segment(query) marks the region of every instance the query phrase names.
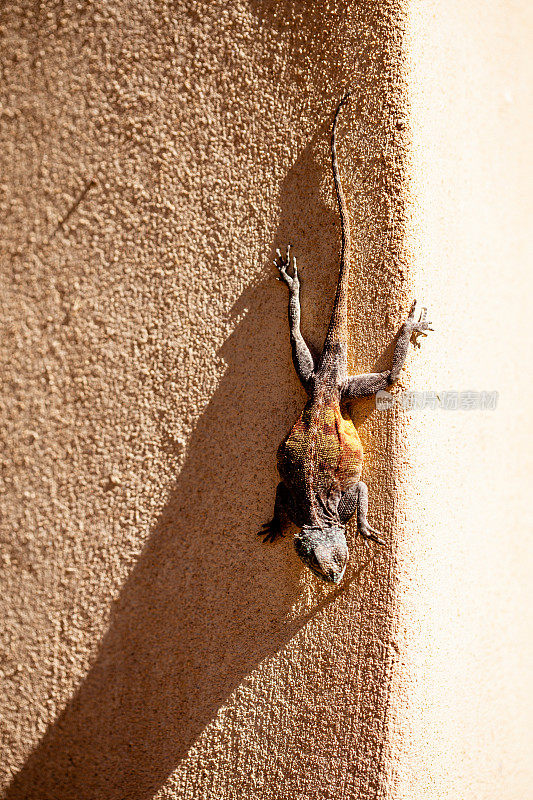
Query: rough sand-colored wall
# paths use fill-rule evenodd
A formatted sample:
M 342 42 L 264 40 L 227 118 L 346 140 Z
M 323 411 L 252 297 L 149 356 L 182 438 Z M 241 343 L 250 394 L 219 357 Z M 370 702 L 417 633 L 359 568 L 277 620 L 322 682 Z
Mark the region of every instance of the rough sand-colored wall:
M 4 3 L 0 47 L 3 94 L 0 117 L 3 335 L 2 462 L 2 756 L 3 783 L 8 800 L 146 800 L 153 798 L 371 799 L 525 798 L 532 777 L 527 768 L 527 575 L 525 475 L 531 462 L 525 402 L 517 409 L 514 396 L 527 371 L 527 229 L 528 67 L 532 15 L 524 2 L 503 3 L 479 24 L 485 4 L 365 2 L 75 2 Z M 297 561 L 289 541 L 263 548 L 254 533 L 270 515 L 276 481 L 275 449 L 301 407 L 303 395 L 290 366 L 285 293 L 272 277 L 274 248 L 292 242 L 302 267 L 305 333 L 317 349 L 325 332 L 336 276 L 340 236 L 327 158 L 330 112 L 348 80 L 356 96 L 339 129 L 339 151 L 356 242 L 351 290 L 352 366 L 359 371 L 386 363 L 386 349 L 416 288 L 431 309 L 439 330 L 413 357 L 400 385 L 416 388 L 497 388 L 503 393 L 499 411 L 445 417 L 358 409 L 374 521 L 391 544 L 382 550 L 353 542 L 349 579 L 337 591 L 318 586 Z M 497 171 L 487 189 L 480 183 L 487 160 Z

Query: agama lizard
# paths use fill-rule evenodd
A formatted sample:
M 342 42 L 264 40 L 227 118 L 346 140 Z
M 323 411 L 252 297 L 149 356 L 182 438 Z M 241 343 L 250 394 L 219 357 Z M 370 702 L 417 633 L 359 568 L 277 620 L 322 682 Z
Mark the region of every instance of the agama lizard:
M 344 574 L 349 556 L 345 532 L 348 521 L 356 514 L 358 533 L 366 539 L 384 545 L 379 533 L 367 520 L 368 493 L 366 484 L 361 481 L 363 452 L 360 439 L 346 407 L 349 401 L 374 394 L 396 380 L 405 361 L 410 341 L 418 345 L 417 337 L 431 329 L 424 307 L 417 321 L 415 317 L 416 300 L 412 305 L 408 318 L 400 329 L 393 356 L 391 370 L 352 376 L 347 375 L 348 318 L 348 285 L 351 248 L 348 212 L 338 170 L 335 135 L 339 112 L 349 99 L 349 91 L 340 101 L 335 111 L 331 136 L 332 169 L 341 223 L 341 250 L 340 269 L 333 310 L 321 356 L 316 363 L 300 332 L 299 278 L 295 257 L 290 275 L 290 245 L 284 258 L 279 251 L 275 262 L 280 278 L 289 288 L 288 312 L 293 363 L 308 396 L 307 404 L 290 433 L 278 449 L 277 462 L 281 480 L 277 488 L 274 515 L 259 534 L 271 542 L 282 536 L 290 520 L 301 530 L 294 537 L 295 552 L 313 573 L 328 582 L 339 583 Z

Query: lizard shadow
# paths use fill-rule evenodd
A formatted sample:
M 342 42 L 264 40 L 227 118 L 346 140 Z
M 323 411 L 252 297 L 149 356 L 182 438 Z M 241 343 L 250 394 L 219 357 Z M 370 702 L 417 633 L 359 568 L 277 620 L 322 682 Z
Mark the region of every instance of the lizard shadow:
M 184 465 L 143 550 L 111 610 L 109 624 L 87 676 L 13 780 L 5 795 L 7 799 L 63 800 L 84 798 L 148 800 L 162 785 L 240 683 L 260 662 L 276 653 L 313 616 L 348 588 L 319 591 L 317 602 L 295 616 L 289 614 L 299 593 L 303 569 L 288 540 L 264 547 L 255 533 L 271 515 L 276 482 L 275 451 L 306 398 L 292 371 L 285 316 L 286 296 L 274 279 L 273 271 L 243 293 L 232 310 L 236 328 L 218 352 L 228 367 L 189 439 Z M 335 259 L 337 247 L 333 210 L 325 209 L 319 193 L 321 171 L 313 159 L 314 140 L 305 150 L 287 176 L 281 193 L 285 200 L 275 246 L 290 231 L 296 245 L 301 241 L 293 220 L 305 217 L 319 230 L 327 220 L 329 233 L 321 231 L 321 249 Z M 322 262 L 320 270 L 314 270 L 319 292 L 333 294 L 335 273 L 330 280 L 330 264 Z M 177 444 L 167 437 L 167 451 L 175 452 Z M 318 317 L 311 321 L 318 345 Z M 307 187 L 298 197 L 297 185 Z

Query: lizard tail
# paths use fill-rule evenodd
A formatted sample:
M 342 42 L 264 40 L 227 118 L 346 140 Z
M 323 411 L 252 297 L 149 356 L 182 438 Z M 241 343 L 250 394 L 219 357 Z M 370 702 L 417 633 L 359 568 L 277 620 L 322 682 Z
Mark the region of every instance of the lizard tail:
M 351 244 L 348 211 L 339 174 L 336 149 L 336 125 L 341 108 L 348 102 L 351 92 L 347 91 L 339 102 L 335 112 L 332 128 L 331 145 L 332 169 L 341 223 L 341 261 L 334 306 L 322 354 L 322 364 L 327 363 L 330 349 L 336 350 L 335 345 L 348 344 L 347 315 L 348 278 L 351 251 Z M 324 401 L 318 401 L 315 406 L 309 432 L 309 449 L 307 458 L 308 466 L 306 477 L 306 488 L 312 520 L 315 524 L 322 527 L 314 490 L 316 467 L 316 450 L 321 416 L 324 406 Z
M 341 224 L 341 250 L 340 269 L 333 311 L 329 325 L 326 340 L 327 344 L 337 342 L 346 343 L 348 338 L 347 322 L 348 300 L 348 287 L 349 269 L 351 254 L 351 241 L 348 211 L 339 174 L 336 147 L 336 125 L 341 108 L 348 102 L 351 92 L 347 91 L 339 103 L 336 109 L 332 126 L 331 143 L 332 170 Z

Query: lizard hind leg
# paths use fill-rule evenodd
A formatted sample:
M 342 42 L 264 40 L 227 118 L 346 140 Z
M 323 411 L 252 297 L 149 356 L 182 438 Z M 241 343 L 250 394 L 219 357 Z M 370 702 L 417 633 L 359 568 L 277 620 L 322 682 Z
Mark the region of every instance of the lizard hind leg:
M 296 258 L 293 257 L 292 276 L 288 271 L 290 267 L 290 251 L 291 245 L 288 245 L 286 256 L 282 256 L 281 251 L 277 249 L 277 257 L 274 263 L 279 272 L 278 279 L 287 285 L 289 292 L 288 314 L 292 355 L 293 363 L 298 376 L 305 389 L 309 391 L 315 368 L 314 359 L 302 335 L 300 328 L 301 311 L 300 306 L 300 286 Z

